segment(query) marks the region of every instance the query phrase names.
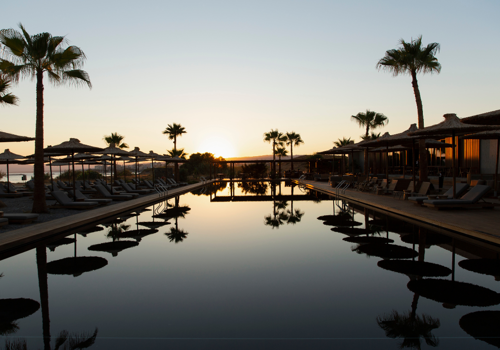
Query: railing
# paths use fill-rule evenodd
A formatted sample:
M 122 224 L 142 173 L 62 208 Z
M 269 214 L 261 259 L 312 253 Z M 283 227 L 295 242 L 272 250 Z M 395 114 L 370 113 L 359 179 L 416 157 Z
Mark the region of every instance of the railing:
M 158 193 L 159 197 L 164 197 L 168 196 L 168 187 L 160 184 L 156 184 L 154 187 L 155 191 Z

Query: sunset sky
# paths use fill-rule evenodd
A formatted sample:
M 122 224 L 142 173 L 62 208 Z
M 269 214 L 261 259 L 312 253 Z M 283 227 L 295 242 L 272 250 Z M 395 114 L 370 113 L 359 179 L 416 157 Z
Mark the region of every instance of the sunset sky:
M 164 153 L 174 145 L 162 132 L 168 124 L 179 123 L 188 131 L 177 142 L 187 153 L 210 152 L 227 157 L 271 154 L 271 145 L 263 141 L 263 134 L 272 129 L 298 132 L 306 142 L 293 153 L 310 154 L 333 147 L 333 141 L 345 136 L 358 140 L 363 131 L 349 117 L 367 109 L 385 114 L 391 122 L 379 132 L 399 133 L 418 120 L 410 76 L 395 77 L 374 67 L 386 50 L 396 48 L 400 39 L 408 41 L 422 34 L 424 44 L 437 41 L 442 47 L 437 56 L 442 66 L 442 74 L 419 76 L 426 126 L 438 123 L 446 112 L 463 117 L 498 109 L 499 75 L 498 62 L 500 55 L 498 16 L 500 5 L 499 1 L 375 1 L 189 1 L 58 1 L 18 0 L 2 4 L 2 28 L 17 28 L 21 21 L 31 35 L 43 32 L 66 36 L 70 43 L 79 46 L 88 57 L 84 67 L 90 76 L 94 88 L 64 86 L 54 87 L 46 80 L 45 99 L 45 145 L 54 145 L 73 137 L 87 144 L 104 147 L 103 136 L 116 131 L 125 136 L 125 142 L 146 152 Z M 18 106 L 1 107 L 2 131 L 29 136 L 35 133 L 35 83 L 26 78 L 10 90 L 21 99 Z M 16 153 L 29 154 L 34 152 L 34 142 L 26 143 L 6 143 L 1 145 Z

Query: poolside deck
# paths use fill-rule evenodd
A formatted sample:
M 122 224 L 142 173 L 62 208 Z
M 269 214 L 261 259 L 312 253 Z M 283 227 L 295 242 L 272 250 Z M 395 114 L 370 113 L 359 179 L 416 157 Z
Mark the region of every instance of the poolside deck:
M 13 250 L 21 246 L 36 244 L 36 242 L 48 237 L 79 227 L 82 227 L 96 222 L 137 208 L 151 205 L 163 199 L 156 193 L 154 194 L 141 196 L 135 199 L 121 202 L 111 205 L 88 210 L 59 219 L 37 224 L 35 223 L 27 227 L 2 233 L 0 236 L 0 255 L 9 250 Z M 204 186 L 210 183 L 211 181 L 204 183 L 197 183 L 170 190 L 165 198 L 171 198 Z
M 379 195 L 349 189 L 337 197 L 370 207 L 391 213 L 408 219 L 417 221 L 434 227 L 457 232 L 469 236 L 497 244 L 500 244 L 500 207 L 496 206 L 493 210 L 480 209 L 462 210 L 436 210 L 416 205 L 411 202 L 389 196 Z M 304 180 L 299 181 L 295 179 L 295 182 L 310 188 L 330 195 L 335 196 L 335 189 L 330 186 L 327 182 L 323 182 Z

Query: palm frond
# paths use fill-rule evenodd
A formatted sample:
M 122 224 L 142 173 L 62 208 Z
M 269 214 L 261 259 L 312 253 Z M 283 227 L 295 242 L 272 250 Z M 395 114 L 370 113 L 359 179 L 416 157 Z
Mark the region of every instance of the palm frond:
M 77 85 L 86 83 L 89 88 L 92 88 L 92 86 L 88 73 L 82 70 L 76 69 L 72 70 L 63 72 L 63 81 L 69 81 Z

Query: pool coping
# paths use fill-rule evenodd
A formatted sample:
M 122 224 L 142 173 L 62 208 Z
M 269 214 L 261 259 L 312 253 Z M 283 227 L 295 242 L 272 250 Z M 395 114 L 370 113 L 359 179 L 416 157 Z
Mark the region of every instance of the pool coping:
M 90 224 L 121 213 L 140 207 L 150 205 L 157 202 L 174 197 L 207 185 L 215 180 L 209 180 L 205 182 L 192 184 L 169 190 L 165 196 L 162 196 L 157 193 L 143 196 L 130 200 L 117 203 L 110 206 L 106 206 L 88 210 L 61 218 L 33 225 L 15 230 L 8 231 L 0 235 L 0 253 L 15 249 L 25 245 L 34 243 L 42 239 L 47 238 L 72 229 Z
M 496 244 L 500 244 L 500 230 L 492 228 L 498 220 L 498 209 L 489 210 L 479 209 L 477 210 L 439 211 L 424 207 L 419 206 L 404 200 L 362 192 L 350 190 L 346 190 L 345 193 L 337 193 L 328 183 L 303 180 L 294 180 L 295 183 L 306 186 L 307 188 L 321 192 L 339 198 L 344 199 L 387 212 L 422 223 L 427 226 L 432 226 L 438 228 L 452 231 Z M 466 221 L 473 215 L 469 212 L 478 213 L 473 223 Z M 482 229 L 475 229 L 471 228 L 472 225 L 478 226 Z

